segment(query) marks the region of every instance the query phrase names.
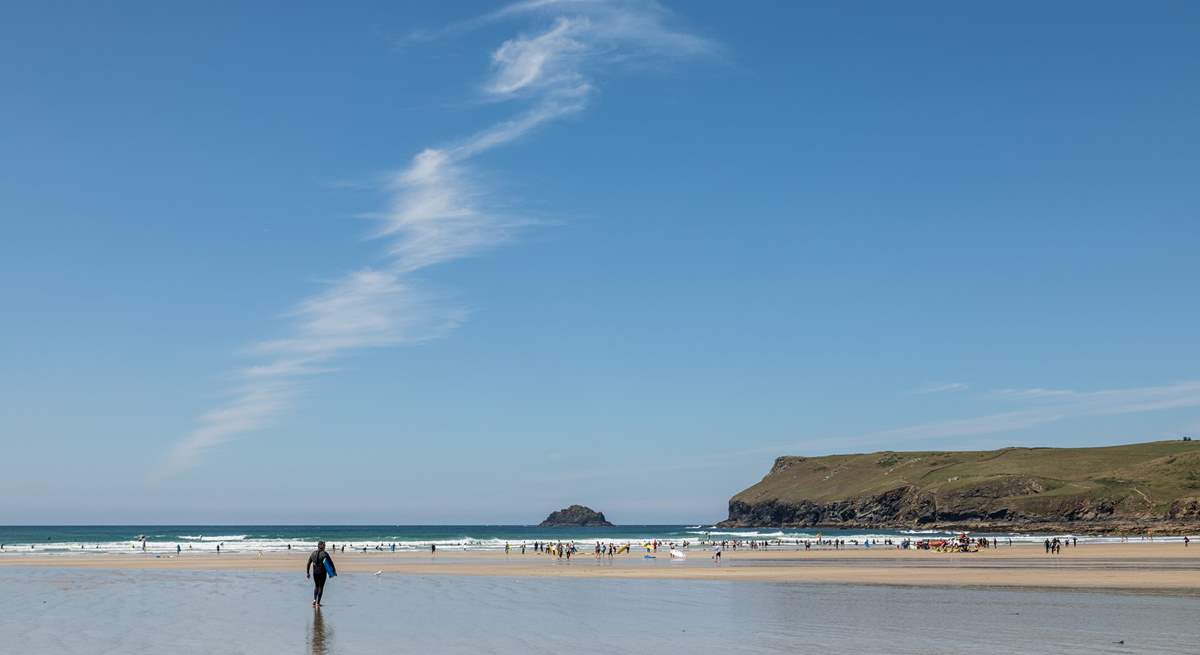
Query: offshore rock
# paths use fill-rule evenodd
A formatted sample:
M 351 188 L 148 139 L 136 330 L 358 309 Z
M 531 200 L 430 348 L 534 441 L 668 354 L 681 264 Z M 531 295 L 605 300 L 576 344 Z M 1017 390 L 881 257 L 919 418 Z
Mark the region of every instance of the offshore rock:
M 607 521 L 603 513 L 595 511 L 585 506 L 576 504 L 551 513 L 538 527 L 561 527 L 565 526 L 578 527 L 613 527 L 613 524 Z

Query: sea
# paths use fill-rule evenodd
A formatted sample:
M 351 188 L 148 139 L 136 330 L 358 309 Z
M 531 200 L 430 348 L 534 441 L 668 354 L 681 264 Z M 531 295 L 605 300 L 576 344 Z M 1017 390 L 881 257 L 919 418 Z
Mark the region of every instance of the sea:
M 240 525 L 0 526 L 0 554 L 34 553 L 38 554 L 87 555 L 151 552 L 170 553 L 180 550 L 236 552 L 272 552 L 311 547 L 318 541 L 355 548 L 410 550 L 429 550 L 432 545 L 441 550 L 494 551 L 540 541 L 562 541 L 641 544 L 654 539 L 664 542 L 767 541 L 786 546 L 819 539 L 844 539 L 847 543 L 949 537 L 954 533 L 935 530 L 745 529 L 718 528 L 714 525 L 694 524 L 690 525 L 632 525 L 612 527 L 566 527 L 546 528 L 524 525 Z M 1118 542 L 1119 537 L 977 532 L 971 536 L 1023 542 L 1038 542 L 1049 536 L 1075 536 L 1081 542 Z M 1183 537 L 1158 537 L 1156 541 L 1175 541 Z

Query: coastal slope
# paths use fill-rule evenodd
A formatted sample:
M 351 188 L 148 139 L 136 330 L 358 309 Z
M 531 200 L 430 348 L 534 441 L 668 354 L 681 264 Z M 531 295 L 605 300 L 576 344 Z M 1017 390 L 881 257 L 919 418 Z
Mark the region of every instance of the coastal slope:
M 1127 531 L 1153 529 L 1163 532 L 1194 530 L 1200 525 L 1200 442 L 1180 440 L 1094 448 L 1008 448 L 991 451 L 956 451 L 882 452 L 814 457 L 780 456 L 764 479 L 731 498 L 724 527 L 851 527 L 1016 529 L 1021 530 L 1059 526 L 1081 531 Z

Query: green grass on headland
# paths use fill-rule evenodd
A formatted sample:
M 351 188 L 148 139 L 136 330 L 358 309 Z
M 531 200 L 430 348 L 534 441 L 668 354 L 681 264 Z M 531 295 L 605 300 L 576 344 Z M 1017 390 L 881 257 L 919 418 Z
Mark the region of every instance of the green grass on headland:
M 1051 521 L 1142 520 L 1200 521 L 1200 441 L 1161 441 L 1138 444 L 1091 448 L 1009 448 L 993 451 L 953 451 L 883 452 L 815 457 L 780 457 L 768 475 L 730 500 L 730 522 L 745 524 L 906 523 L 969 521 Z

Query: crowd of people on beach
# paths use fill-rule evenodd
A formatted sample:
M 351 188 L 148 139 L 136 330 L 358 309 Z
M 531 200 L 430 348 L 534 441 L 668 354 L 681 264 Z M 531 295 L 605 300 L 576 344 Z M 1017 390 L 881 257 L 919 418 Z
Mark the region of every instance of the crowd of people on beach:
M 918 540 L 886 538 L 850 539 L 835 538 L 750 540 L 727 539 L 690 541 L 685 539 L 679 542 L 654 539 L 642 542 L 639 549 L 634 549 L 634 542 L 595 541 L 590 548 L 594 560 L 610 559 L 644 549 L 646 557 L 654 557 L 661 547 L 679 553 L 695 546 L 710 550 L 715 561 L 720 561 L 723 551 L 782 549 L 809 551 L 815 549 L 839 551 L 850 548 L 874 549 L 879 548 L 902 550 L 932 550 L 940 552 L 975 552 L 982 549 L 995 549 L 1002 545 L 998 537 L 972 537 L 963 533 L 953 538 L 923 539 Z M 516 544 L 505 542 L 503 549 L 504 555 L 534 553 L 566 561 L 579 556 L 581 545 L 574 540 L 536 541 Z M 1048 537 L 1045 541 L 1046 553 L 1059 553 L 1063 546 L 1074 547 L 1078 545 L 1078 537 Z M 397 552 L 397 543 L 380 543 L 373 545 L 349 545 L 351 552 Z M 437 554 L 437 544 L 429 544 L 430 554 Z M 1011 547 L 1013 543 L 1012 537 L 1005 537 L 1004 544 Z M 331 545 L 329 551 L 340 551 L 338 545 Z M 346 552 L 347 544 L 341 544 L 340 552 Z
M 574 541 L 562 541 L 550 542 L 534 541 L 532 545 L 533 552 L 560 559 L 568 560 L 579 553 L 579 545 Z M 632 543 L 625 543 L 619 545 L 615 542 L 604 543 L 596 540 L 592 548 L 592 554 L 595 559 L 599 560 L 606 557 L 612 559 L 617 555 L 630 552 L 632 548 Z M 656 552 L 660 542 L 654 541 L 643 544 L 648 552 Z M 522 543 L 520 548 L 523 555 L 526 551 L 526 544 Z M 511 551 L 510 545 L 506 543 L 505 548 L 506 555 Z
M 1072 547 L 1078 547 L 1078 539 L 1075 537 L 1063 537 L 1065 538 L 1054 537 L 1044 539 L 1044 546 L 1046 554 L 1060 554 L 1063 546 Z M 1186 546 L 1186 537 L 1185 544 Z

